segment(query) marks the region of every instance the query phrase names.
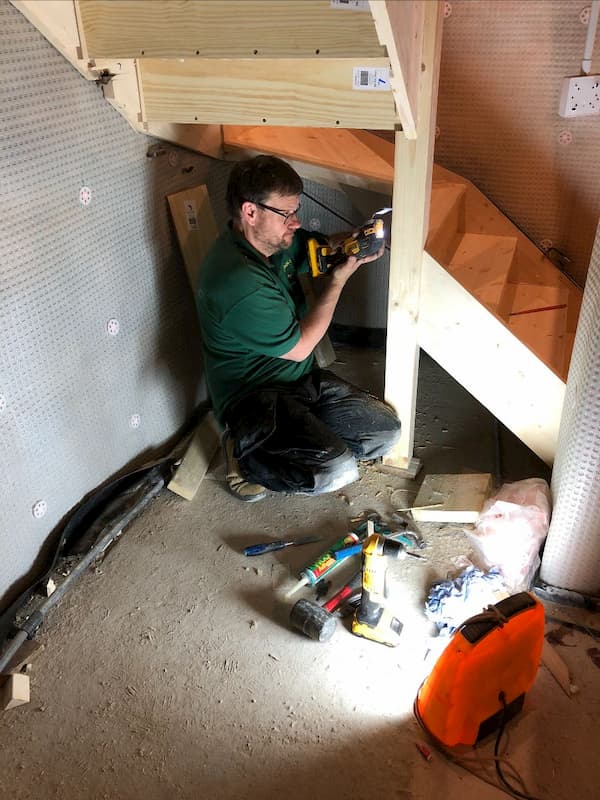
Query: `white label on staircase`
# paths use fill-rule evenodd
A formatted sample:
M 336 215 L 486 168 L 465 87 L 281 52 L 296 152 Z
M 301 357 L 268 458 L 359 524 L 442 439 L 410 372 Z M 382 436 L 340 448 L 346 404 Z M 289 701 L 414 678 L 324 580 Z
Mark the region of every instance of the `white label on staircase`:
M 353 67 L 353 89 L 358 90 L 387 90 L 391 90 L 389 79 L 390 75 L 390 69 L 386 67 L 379 68 L 373 67 L 359 67 Z
M 184 206 L 188 228 L 190 230 L 198 230 L 198 224 L 196 210 L 195 210 L 193 202 L 189 200 L 184 200 Z
M 369 0 L 331 0 L 331 8 L 356 10 L 359 11 L 370 11 Z

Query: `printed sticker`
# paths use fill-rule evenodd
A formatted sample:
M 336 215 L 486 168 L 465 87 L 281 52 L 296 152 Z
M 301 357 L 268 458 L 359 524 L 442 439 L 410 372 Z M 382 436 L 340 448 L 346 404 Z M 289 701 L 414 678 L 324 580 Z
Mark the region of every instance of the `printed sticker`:
M 184 200 L 184 207 L 187 219 L 188 229 L 193 230 L 198 230 L 198 226 L 197 217 L 193 202 L 189 200 Z
M 353 67 L 353 89 L 360 90 L 391 90 L 389 81 L 390 73 L 390 69 L 386 67 L 377 68 L 373 67 Z
M 369 0 L 331 0 L 331 8 L 356 10 L 359 11 L 370 11 Z

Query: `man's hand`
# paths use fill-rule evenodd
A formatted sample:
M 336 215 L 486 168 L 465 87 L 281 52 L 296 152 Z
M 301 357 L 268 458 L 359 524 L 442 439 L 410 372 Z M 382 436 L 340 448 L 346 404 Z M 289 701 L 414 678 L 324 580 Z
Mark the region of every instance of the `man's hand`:
M 331 273 L 331 279 L 332 283 L 338 283 L 342 288 L 353 273 L 362 265 L 376 260 L 382 256 L 385 250 L 385 244 L 382 244 L 380 250 L 374 254 L 360 258 L 353 256 L 349 256 L 346 261 L 333 269 Z
M 350 256 L 346 261 L 335 268 L 327 279 L 328 285 L 318 298 L 315 305 L 300 324 L 301 334 L 299 342 L 287 353 L 280 358 L 299 362 L 308 357 L 325 334 L 332 319 L 338 299 L 345 284 L 351 276 L 361 265 L 375 260 L 383 254 L 385 245 L 383 244 L 377 253 L 361 258 Z

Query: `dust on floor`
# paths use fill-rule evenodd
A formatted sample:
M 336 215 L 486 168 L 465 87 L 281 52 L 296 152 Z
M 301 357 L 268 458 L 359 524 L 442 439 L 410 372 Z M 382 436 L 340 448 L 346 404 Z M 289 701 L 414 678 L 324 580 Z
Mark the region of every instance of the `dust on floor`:
M 427 763 L 414 745 L 425 740 L 411 714 L 415 694 L 426 669 L 429 627 L 421 610 L 430 581 L 444 577 L 457 553 L 470 554 L 468 539 L 459 529 L 422 526 L 428 544 L 426 564 L 410 558 L 395 565 L 393 580 L 405 626 L 401 645 L 393 650 L 352 636 L 342 623 L 329 643 L 316 643 L 290 628 L 287 617 L 291 601 L 283 599 L 298 570 L 323 547 L 318 543 L 250 559 L 240 553 L 244 545 L 266 538 L 320 532 L 328 543 L 346 532 L 351 517 L 366 508 L 389 512 L 409 485 L 372 467 L 364 467 L 360 481 L 339 494 L 318 499 L 275 497 L 246 508 L 226 494 L 219 469 L 210 475 L 192 504 L 164 492 L 131 528 L 95 571 L 82 579 L 53 615 L 40 637 L 44 647 L 34 660 L 31 704 L 4 713 L 0 718 L 2 784 L 14 800 L 37 797 L 84 798 L 265 798 L 431 798 L 492 800 L 502 794 L 435 755 Z M 521 716 L 510 726 L 507 755 L 539 798 L 591 800 L 596 797 L 595 764 L 600 672 L 586 655 L 587 637 L 575 632 L 562 652 L 581 691 L 569 699 L 542 667 Z M 476 757 L 490 759 L 490 746 L 483 746 Z M 492 780 L 490 760 L 482 762 Z
M 390 566 L 391 585 L 404 627 L 400 646 L 391 649 L 353 636 L 342 622 L 330 642 L 316 643 L 289 627 L 290 603 L 284 596 L 301 567 L 349 529 L 351 518 L 370 508 L 384 514 L 411 503 L 418 485 L 381 471 L 376 465 L 362 467 L 360 481 L 339 493 L 319 498 L 272 497 L 248 507 L 237 502 L 225 491 L 222 465 L 216 464 L 191 504 L 165 491 L 129 529 L 96 569 L 85 576 L 53 613 L 39 637 L 43 645 L 33 661 L 30 704 L 0 714 L 0 773 L 5 796 L 18 800 L 33 798 L 151 800 L 211 797 L 220 800 L 255 800 L 266 798 L 345 800 L 428 798 L 491 800 L 506 796 L 435 754 L 428 763 L 415 746 L 425 740 L 411 712 L 415 693 L 431 665 L 432 631 L 423 614 L 423 602 L 430 584 L 453 570 L 456 555 L 472 555 L 469 540 L 460 527 L 419 525 L 428 544 L 425 563 L 410 558 Z M 524 777 L 528 790 L 543 800 L 596 800 L 595 772 L 600 698 L 600 671 L 587 651 L 597 645 L 591 637 L 576 631 L 565 636 L 560 651 L 580 691 L 568 698 L 543 666 L 519 716 L 509 727 L 503 753 Z M 431 473 L 452 461 L 455 471 L 489 471 L 494 432 L 489 419 L 455 395 L 468 408 L 462 429 L 474 445 L 468 448 L 440 400 L 422 396 L 417 444 L 432 454 Z M 325 541 L 249 559 L 241 553 L 245 545 L 266 539 L 320 533 Z M 494 781 L 491 743 L 473 750 L 474 767 Z M 586 613 L 551 606 L 554 616 L 594 625 Z M 430 370 L 431 386 L 440 392 L 434 371 Z

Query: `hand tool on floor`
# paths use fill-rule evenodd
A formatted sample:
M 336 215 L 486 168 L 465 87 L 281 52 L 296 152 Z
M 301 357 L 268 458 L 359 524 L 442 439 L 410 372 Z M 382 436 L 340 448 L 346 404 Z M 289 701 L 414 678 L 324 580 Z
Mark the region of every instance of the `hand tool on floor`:
M 341 563 L 343 560 L 336 560 L 335 555 L 336 551 L 358 543 L 366 538 L 366 533 L 357 533 L 352 531 L 348 533 L 343 537 L 335 542 L 317 559 L 301 571 L 300 578 L 296 584 L 286 595 L 288 598 L 294 594 L 300 588 L 307 585 L 314 585 L 320 581 Z
M 349 256 L 354 256 L 358 258 L 362 258 L 373 255 L 379 251 L 384 243 L 385 239 L 384 220 L 376 215 L 388 210 L 383 210 L 377 213 L 356 231 L 345 239 L 336 247 L 320 244 L 314 237 L 308 240 L 308 258 L 313 278 L 326 274 L 332 269 L 346 261 Z
M 322 541 L 322 536 L 307 536 L 292 540 L 280 540 L 255 544 L 245 548 L 243 553 L 247 556 L 252 556 L 261 555 L 265 553 L 280 550 L 290 546 L 296 546 Z
M 324 604 L 320 605 L 313 601 L 301 598 L 292 608 L 290 615 L 291 624 L 310 638 L 322 642 L 328 641 L 332 637 L 338 623 L 333 613 L 337 611 L 355 595 L 360 588 L 362 581 L 362 571 L 359 570 L 345 585 Z
M 376 533 L 369 536 L 363 546 L 362 592 L 361 601 L 355 613 L 352 624 L 352 633 L 359 636 L 393 647 L 398 646 L 403 624 L 393 613 L 388 604 L 387 577 L 387 558 L 400 559 L 406 557 L 406 550 L 403 544 Z

